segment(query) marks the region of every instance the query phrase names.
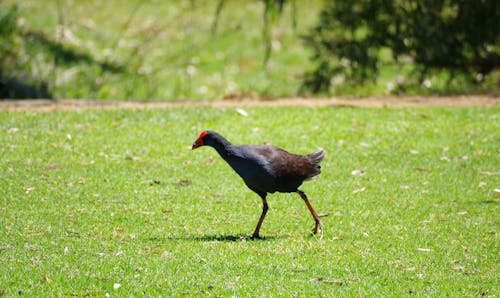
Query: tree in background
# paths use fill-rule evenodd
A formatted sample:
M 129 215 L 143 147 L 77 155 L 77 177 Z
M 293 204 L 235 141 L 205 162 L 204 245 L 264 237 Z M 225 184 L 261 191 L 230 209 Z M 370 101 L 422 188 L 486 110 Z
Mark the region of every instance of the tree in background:
M 500 40 L 498 20 L 500 20 L 500 6 L 497 0 L 423 0 L 419 1 L 403 0 L 394 1 L 384 0 L 356 0 L 352 1 L 325 1 L 325 6 L 320 15 L 319 23 L 306 38 L 306 42 L 314 51 L 312 59 L 316 64 L 315 69 L 305 75 L 304 86 L 308 91 L 317 92 L 331 91 L 332 79 L 341 76 L 341 81 L 355 84 L 371 80 L 376 80 L 381 64 L 385 59 L 381 53 L 390 49 L 390 58 L 398 64 L 402 62 L 414 64 L 411 75 L 420 85 L 431 72 L 445 70 L 449 73 L 448 80 L 452 81 L 457 75 L 462 75 L 472 82 L 478 82 L 500 65 Z
M 264 5 L 263 16 L 263 27 L 262 31 L 263 39 L 265 45 L 264 64 L 265 66 L 269 61 L 272 50 L 271 31 L 272 23 L 275 22 L 279 15 L 283 13 L 284 7 L 287 0 L 265 0 L 261 0 Z M 219 0 L 217 4 L 215 15 L 211 28 L 212 36 L 216 33 L 219 22 L 220 15 L 227 0 Z M 296 30 L 297 25 L 296 14 L 296 0 L 288 0 L 291 2 L 292 22 L 293 29 Z

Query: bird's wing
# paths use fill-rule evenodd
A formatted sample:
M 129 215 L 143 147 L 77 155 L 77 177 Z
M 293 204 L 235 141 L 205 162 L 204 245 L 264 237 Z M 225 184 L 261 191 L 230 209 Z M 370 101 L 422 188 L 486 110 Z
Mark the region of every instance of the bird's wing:
M 254 145 L 240 145 L 230 147 L 230 152 L 225 158 L 228 163 L 241 177 L 252 190 L 260 192 L 269 192 L 274 191 L 275 187 L 274 178 L 274 173 L 271 166 L 263 156 L 253 149 Z
M 261 156 L 269 164 L 273 171 L 275 178 L 280 181 L 302 181 L 308 179 L 310 179 L 319 174 L 319 170 L 311 161 L 311 159 L 306 156 L 290 153 L 280 148 L 267 145 L 261 146 L 254 146 L 253 151 Z

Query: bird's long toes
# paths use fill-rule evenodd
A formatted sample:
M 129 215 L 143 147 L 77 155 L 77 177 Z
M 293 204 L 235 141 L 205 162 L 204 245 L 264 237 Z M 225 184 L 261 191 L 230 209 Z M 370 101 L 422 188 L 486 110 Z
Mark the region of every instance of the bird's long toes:
M 323 239 L 323 227 L 320 223 L 319 229 L 320 233 L 320 239 L 319 237 L 320 240 Z
M 316 223 L 315 226 L 312 231 L 312 234 L 315 235 L 318 233 L 318 229 L 319 231 L 320 237 L 320 241 L 323 237 L 323 226 L 320 221 L 319 223 Z

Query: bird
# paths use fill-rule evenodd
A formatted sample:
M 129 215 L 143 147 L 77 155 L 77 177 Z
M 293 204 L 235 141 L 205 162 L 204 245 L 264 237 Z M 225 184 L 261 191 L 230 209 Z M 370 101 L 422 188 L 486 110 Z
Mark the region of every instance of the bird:
M 251 238 L 260 239 L 260 229 L 268 210 L 267 194 L 276 192 L 287 193 L 297 193 L 305 203 L 315 222 L 313 230 L 313 234 L 320 233 L 320 240 L 323 236 L 323 226 L 321 222 L 320 217 L 316 212 L 310 202 L 308 197 L 305 192 L 299 189 L 304 181 L 316 178 L 321 172 L 320 162 L 324 159 L 325 155 L 324 149 L 307 155 L 301 155 L 290 153 L 280 148 L 270 145 L 234 145 L 216 131 L 206 130 L 201 132 L 199 136 L 194 142 L 192 146 L 192 150 L 204 146 L 209 146 L 214 148 L 218 153 L 243 180 L 247 187 L 260 196 L 263 206 L 261 214 L 256 227 Z

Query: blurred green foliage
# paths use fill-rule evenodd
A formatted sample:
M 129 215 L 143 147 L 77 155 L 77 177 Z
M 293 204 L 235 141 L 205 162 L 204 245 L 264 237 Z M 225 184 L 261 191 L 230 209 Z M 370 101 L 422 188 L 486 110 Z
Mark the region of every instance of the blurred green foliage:
M 483 18 L 479 10 L 448 7 L 450 2 L 360 1 L 348 2 L 315 0 L 306 2 L 293 0 L 229 0 L 207 1 L 180 0 L 165 2 L 157 0 L 134 1 L 6 0 L 0 4 L 0 98 L 17 97 L 165 100 L 258 97 L 262 98 L 292 96 L 325 92 L 332 94 L 367 95 L 397 93 L 461 93 L 497 90 L 500 79 L 498 68 L 498 31 L 490 15 L 498 15 L 498 7 L 491 7 Z M 464 6 L 475 8 L 493 4 L 486 1 L 464 2 Z M 443 30 L 450 28 L 455 30 L 452 35 Z M 438 42 L 439 48 L 430 47 Z M 471 25 L 466 21 L 477 20 Z
M 47 88 L 55 98 L 131 99 L 140 100 L 166 99 L 170 100 L 281 96 L 297 95 L 300 85 L 300 77 L 307 62 L 308 53 L 298 37 L 315 22 L 319 8 L 319 1 L 305 4 L 280 1 L 175 1 L 163 2 L 155 0 L 139 1 L 89 1 L 75 2 L 68 0 L 53 1 L 45 0 L 7 1 L 3 7 L 17 6 L 16 30 L 20 46 L 14 50 L 19 67 L 10 69 L 8 75 L 18 77 L 20 72 L 30 75 Z
M 411 86 L 432 87 L 432 76 L 445 84 L 444 91 L 453 91 L 454 86 L 463 91 L 464 85 L 478 85 L 484 81 L 485 77 L 500 66 L 500 39 L 498 21 L 500 17 L 500 7 L 496 0 L 469 1 L 461 0 L 387 1 L 357 0 L 355 1 L 326 1 L 317 26 L 307 35 L 306 40 L 314 52 L 315 69 L 306 75 L 305 88 L 313 92 L 330 91 L 341 85 L 349 84 L 358 85 L 367 81 L 376 81 L 383 66 L 391 63 L 401 66 L 398 70 L 400 76 L 389 88 L 397 92 L 405 92 Z

